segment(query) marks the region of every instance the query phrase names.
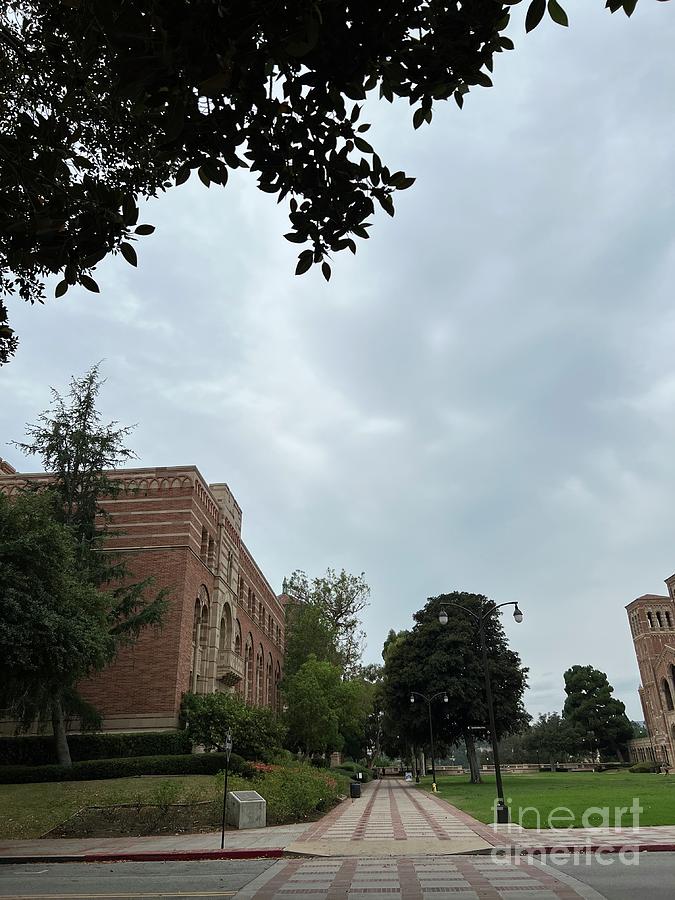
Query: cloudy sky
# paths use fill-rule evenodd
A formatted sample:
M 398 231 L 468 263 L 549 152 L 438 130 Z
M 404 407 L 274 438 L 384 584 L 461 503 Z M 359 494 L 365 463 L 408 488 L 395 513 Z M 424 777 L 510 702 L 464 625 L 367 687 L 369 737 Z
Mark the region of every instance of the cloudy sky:
M 191 182 L 144 208 L 142 219 L 158 229 L 140 243 L 138 271 L 117 257 L 99 267 L 100 297 L 81 291 L 33 310 L 14 302 L 13 323 L 23 339 L 16 360 L 0 371 L 0 454 L 24 469 L 34 468 L 7 445 L 49 402 L 48 386 L 66 387 L 69 377 L 104 359 L 104 413 L 125 423 L 139 423 L 132 443 L 143 465 L 196 464 L 209 481 L 227 480 L 244 510 L 244 538 L 275 588 L 296 567 L 318 575 L 329 565 L 365 573 L 372 589 L 366 658 L 378 662 L 386 631 L 405 627 L 428 596 L 455 589 L 487 593 L 499 602 L 518 599 L 526 616 L 522 626 L 507 620 L 507 632 L 531 672 L 527 705 L 532 713 L 562 708 L 562 671 L 572 664 L 591 664 L 605 670 L 632 717 L 641 717 L 636 691 L 638 676 L 623 606 L 642 592 L 660 592 L 675 566 L 672 506 L 675 489 L 675 302 L 673 52 L 674 5 L 642 0 L 632 20 L 579 0 L 568 2 L 569 31 L 545 22 L 526 38 L 519 7 L 510 28 L 517 50 L 498 58 L 493 89 L 472 91 L 461 113 L 453 103 L 437 107 L 432 126 L 413 133 L 409 107 L 373 106 L 371 139 L 389 166 L 417 176 L 416 186 L 398 196 L 396 218 L 377 215 L 371 240 L 336 258 L 329 286 L 318 272 L 294 278 L 295 249 L 280 236 L 287 230 L 284 212 L 246 176 L 232 177 L 226 191 Z

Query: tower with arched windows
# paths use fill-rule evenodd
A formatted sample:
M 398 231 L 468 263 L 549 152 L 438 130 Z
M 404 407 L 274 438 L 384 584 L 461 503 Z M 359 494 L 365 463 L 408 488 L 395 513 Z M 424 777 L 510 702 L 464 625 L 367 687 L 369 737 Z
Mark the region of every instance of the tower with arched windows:
M 632 601 L 626 608 L 637 659 L 641 682 L 639 692 L 645 722 L 649 737 L 630 741 L 631 758 L 636 761 L 650 760 L 670 766 L 675 766 L 675 574 L 666 580 L 668 595 L 645 594 Z

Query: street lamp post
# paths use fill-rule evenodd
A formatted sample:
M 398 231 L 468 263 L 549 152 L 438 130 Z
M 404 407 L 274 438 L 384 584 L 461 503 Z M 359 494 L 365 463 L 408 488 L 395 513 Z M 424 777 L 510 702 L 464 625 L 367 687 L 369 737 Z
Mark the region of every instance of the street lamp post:
M 410 699 L 410 703 L 414 704 L 416 695 L 425 700 L 428 706 L 429 727 L 430 735 L 431 754 L 432 766 L 432 780 L 433 778 L 432 790 L 436 791 L 437 781 L 436 783 L 435 760 L 432 719 L 431 712 L 431 702 L 438 697 L 442 695 L 444 703 L 448 703 L 448 697 L 446 691 L 441 691 L 429 697 L 422 693 L 411 690 Z
M 479 613 L 454 602 L 448 602 L 449 605 L 459 608 L 472 617 L 478 623 L 485 683 L 485 688 L 496 781 L 497 795 L 496 815 L 498 824 L 507 824 L 509 820 L 509 811 L 505 801 L 500 765 L 491 681 L 489 670 L 485 632 L 485 621 L 500 608 L 507 606 L 515 606 L 513 617 L 518 624 L 523 621 L 523 613 L 519 608 L 517 602 L 508 602 L 496 605 L 493 601 L 488 601 L 481 609 Z M 449 622 L 447 612 L 443 607 L 439 614 L 439 621 L 441 625 L 445 625 Z

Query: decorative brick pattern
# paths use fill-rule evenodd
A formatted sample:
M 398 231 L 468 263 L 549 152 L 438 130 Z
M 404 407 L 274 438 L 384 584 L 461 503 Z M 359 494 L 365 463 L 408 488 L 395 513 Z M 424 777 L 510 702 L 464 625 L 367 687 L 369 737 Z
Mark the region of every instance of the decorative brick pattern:
M 346 801 L 304 836 L 302 840 L 365 841 L 432 839 L 446 841 L 474 836 L 474 827 L 456 815 L 456 811 L 447 804 L 439 804 L 437 799 L 400 780 L 384 779 L 368 785 L 365 790 L 366 803 Z
M 396 897 L 405 900 L 517 900 L 572 900 L 585 896 L 541 867 L 498 863 L 488 857 L 453 856 L 428 858 L 297 860 L 279 864 L 273 878 L 262 877 L 259 889 L 255 890 L 255 882 L 242 892 L 242 896 L 256 900 L 290 900 L 295 897 L 315 900 L 391 900 Z

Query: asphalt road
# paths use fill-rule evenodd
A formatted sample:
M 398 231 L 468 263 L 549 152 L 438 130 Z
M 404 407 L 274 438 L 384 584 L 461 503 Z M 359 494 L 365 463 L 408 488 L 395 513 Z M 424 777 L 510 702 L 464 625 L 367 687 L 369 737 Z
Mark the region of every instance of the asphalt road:
M 135 862 L 104 864 L 79 863 L 6 865 L 0 866 L 0 899 L 19 898 L 23 900 L 120 900 L 145 900 L 189 898 L 193 900 L 219 900 L 230 897 L 277 861 L 272 859 L 254 860 L 207 860 L 188 862 Z
M 5 900 L 160 900 L 178 900 L 185 897 L 194 900 L 217 900 L 234 896 L 236 892 L 274 864 L 275 860 L 226 860 L 220 861 L 96 864 L 78 863 L 68 864 L 0 865 L 0 899 Z M 571 860 L 562 865 L 550 865 L 552 872 L 558 871 L 593 888 L 608 900 L 673 900 L 675 896 L 675 853 L 641 853 L 637 865 L 625 865 L 617 855 L 576 859 L 576 864 Z
M 622 862 L 621 858 L 615 854 L 579 859 L 576 866 L 571 859 L 563 865 L 550 865 L 551 870 L 562 872 L 592 887 L 608 900 L 670 900 L 675 899 L 675 853 L 644 852 L 632 857 L 633 861 L 637 860 L 637 865 L 627 865 L 628 857 Z

